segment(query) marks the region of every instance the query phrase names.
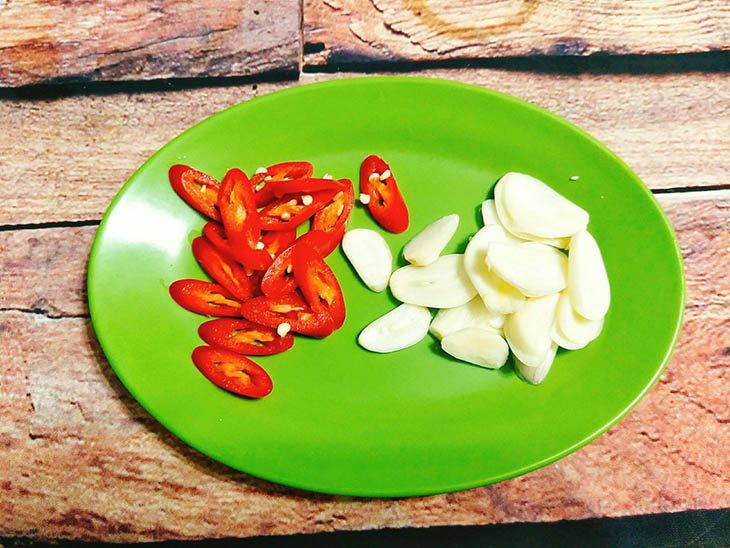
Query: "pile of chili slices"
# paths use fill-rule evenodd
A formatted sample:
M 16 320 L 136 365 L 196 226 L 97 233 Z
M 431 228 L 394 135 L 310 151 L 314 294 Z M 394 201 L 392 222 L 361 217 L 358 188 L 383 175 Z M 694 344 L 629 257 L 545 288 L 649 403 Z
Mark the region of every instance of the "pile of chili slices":
M 336 276 L 324 260 L 341 243 L 354 203 L 354 190 L 350 179 L 313 178 L 313 165 L 308 162 L 284 162 L 257 170 L 251 179 L 240 169 L 230 169 L 221 182 L 207 174 L 185 165 L 174 165 L 168 170 L 171 186 L 190 206 L 210 219 L 192 245 L 193 254 L 202 268 L 216 283 L 188 278 L 176 281 L 169 288 L 172 298 L 181 306 L 195 313 L 217 317 L 199 326 L 199 336 L 208 346 L 198 346 L 192 353 L 193 363 L 211 382 L 228 391 L 252 398 L 263 398 L 273 390 L 272 380 L 265 370 L 246 356 L 277 354 L 291 348 L 294 342 L 292 333 L 323 339 L 342 326 L 345 319 L 345 302 Z M 408 212 L 389 168 L 378 156 L 369 156 L 361 166 L 360 198 L 380 225 L 393 232 L 404 232 L 408 226 Z M 310 220 L 310 230 L 297 238 L 297 227 Z

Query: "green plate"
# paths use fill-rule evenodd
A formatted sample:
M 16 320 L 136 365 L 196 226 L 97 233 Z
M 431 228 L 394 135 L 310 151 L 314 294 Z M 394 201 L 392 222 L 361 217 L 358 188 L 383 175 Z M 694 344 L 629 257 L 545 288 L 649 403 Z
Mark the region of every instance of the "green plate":
M 97 233 L 89 263 L 88 294 L 94 328 L 111 365 L 133 396 L 164 426 L 194 448 L 234 468 L 278 483 L 321 492 L 362 496 L 409 496 L 453 491 L 493 483 L 534 470 L 567 455 L 603 433 L 629 411 L 656 381 L 669 357 L 681 325 L 684 291 L 681 255 L 670 225 L 650 192 L 622 161 L 589 135 L 556 116 L 510 96 L 464 84 L 422 78 L 372 77 L 301 86 L 251 100 L 211 117 L 171 141 L 137 171 L 114 200 Z M 544 385 L 533 387 L 519 380 L 510 365 L 496 372 L 457 362 L 442 353 L 431 336 L 409 349 L 386 355 L 367 353 L 355 343 L 360 330 L 396 304 L 388 293 L 373 294 L 359 282 L 339 249 L 328 260 L 340 279 L 349 312 L 344 327 L 324 341 L 298 337 L 291 351 L 258 360 L 274 378 L 274 393 L 257 402 L 230 395 L 208 382 L 190 362 L 191 350 L 201 343 L 195 331 L 204 318 L 181 309 L 169 298 L 167 286 L 178 278 L 204 278 L 189 247 L 205 221 L 172 192 L 166 176 L 170 164 L 187 163 L 219 177 L 236 165 L 250 173 L 259 166 L 285 160 L 310 159 L 317 172 L 356 179 L 361 160 L 370 153 L 381 154 L 391 165 L 411 211 L 411 229 L 402 235 L 385 235 L 395 257 L 416 232 L 440 216 L 457 212 L 461 217 L 459 231 L 445 252 L 462 252 L 468 237 L 480 227 L 478 206 L 505 171 L 522 171 L 542 179 L 591 213 L 590 229 L 602 248 L 614 297 L 600 338 L 581 351 L 560 352 Z M 356 207 L 349 226 L 377 228 L 360 206 Z

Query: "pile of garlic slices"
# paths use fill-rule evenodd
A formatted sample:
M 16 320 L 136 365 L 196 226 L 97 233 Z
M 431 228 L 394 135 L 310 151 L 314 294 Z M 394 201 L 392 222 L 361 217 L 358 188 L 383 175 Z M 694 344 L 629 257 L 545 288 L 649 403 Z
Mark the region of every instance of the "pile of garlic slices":
M 342 243 L 344 252 L 366 285 L 375 291 L 383 291 L 389 285 L 393 296 L 404 304 L 372 322 L 361 333 L 357 342 L 372 352 L 393 352 L 416 344 L 430 332 L 440 340 L 444 351 L 460 360 L 491 369 L 503 367 L 512 351 L 517 372 L 529 383 L 538 384 L 544 380 L 552 365 L 558 346 L 572 350 L 583 348 L 600 334 L 610 301 L 610 286 L 601 253 L 595 240 L 586 229 L 589 221 L 588 213 L 537 179 L 520 173 L 507 173 L 496 185 L 493 199 L 482 203 L 483 227 L 470 240 L 463 254 L 440 255 L 458 228 L 459 215 L 449 215 L 434 222 L 414 237 L 404 248 L 404 257 L 410 264 L 391 273 L 392 255 L 380 233 L 366 229 L 354 229 L 346 234 Z M 429 308 L 440 309 L 432 321 Z

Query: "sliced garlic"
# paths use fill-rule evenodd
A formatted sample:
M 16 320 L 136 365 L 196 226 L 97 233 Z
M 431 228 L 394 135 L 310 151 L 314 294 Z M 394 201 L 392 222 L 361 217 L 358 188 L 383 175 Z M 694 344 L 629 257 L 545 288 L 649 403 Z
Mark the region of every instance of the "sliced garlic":
M 402 302 L 435 308 L 452 308 L 469 302 L 477 293 L 466 273 L 464 267 L 463 254 L 451 254 L 440 257 L 428 266 L 417 266 L 411 265 L 400 268 L 393 273 L 390 279 L 390 287 L 394 297 Z
M 607 274 L 600 249 L 592 235 L 586 231 L 581 231 L 571 239 L 569 257 L 569 277 L 568 292 L 572 306 L 578 314 L 590 320 L 598 320 L 604 317 L 610 305 L 610 288 Z
M 519 309 L 524 300 L 524 296 L 517 290 L 488 269 L 485 261 L 489 245 L 494 242 L 512 241 L 513 239 L 498 225 L 490 225 L 479 230 L 472 238 L 466 248 L 464 255 L 464 261 L 465 269 L 472 283 L 488 309 L 500 314 L 509 314 Z
M 501 224 L 498 217 L 496 209 L 495 202 L 493 199 L 488 199 L 481 204 L 481 214 L 484 226 L 497 225 Z
M 567 350 L 577 350 L 582 348 L 585 346 L 570 340 L 569 338 L 565 336 L 557 325 L 558 324 L 554 324 L 551 329 L 551 338 L 554 343 L 558 345 L 558 347 L 563 348 Z
M 405 259 L 412 264 L 423 266 L 430 264 L 436 260 L 453 236 L 459 224 L 459 216 L 454 214 L 443 217 L 435 221 L 426 227 L 409 241 L 405 247 L 403 253 Z
M 561 238 L 552 238 L 534 239 L 534 241 L 557 248 L 562 249 L 568 249 L 570 241 L 570 238 L 566 237 Z
M 546 355 L 538 365 L 534 367 L 528 366 L 515 357 L 515 368 L 523 379 L 529 383 L 534 385 L 541 384 L 547 376 L 553 364 L 557 350 L 557 344 L 552 344 Z
M 527 299 L 523 307 L 518 311 L 507 317 L 504 326 L 505 338 L 516 357 L 526 365 L 530 367 L 537 367 L 542 361 L 553 343 L 551 337 L 551 330 L 555 315 L 559 295 L 553 294 L 543 297 Z
M 571 304 L 569 296 L 567 292 L 563 292 L 560 296 L 557 307 L 555 319 L 551 334 L 553 340 L 561 347 L 571 350 L 577 350 L 582 348 L 599 336 L 603 326 L 603 319 L 597 320 L 588 320 L 576 313 Z
M 538 297 L 559 292 L 566 288 L 567 280 L 568 260 L 565 254 L 550 246 L 536 242 L 525 242 L 519 244 L 496 242 L 489 246 L 489 252 L 486 258 L 487 264 L 494 273 L 528 297 Z
M 448 335 L 465 328 L 472 327 L 496 331 L 501 329 L 504 323 L 504 315 L 492 312 L 487 309 L 480 297 L 475 297 L 466 304 L 452 308 L 439 310 L 432 322 L 431 321 L 430 332 L 439 339 L 442 339 Z
M 490 199 L 483 202 L 481 208 L 482 218 L 485 226 L 495 225 L 499 225 L 506 231 L 508 235 L 513 236 L 515 239 L 527 241 L 537 241 L 541 243 L 562 249 L 567 249 L 570 241 L 570 237 L 558 238 L 538 238 L 522 233 L 511 233 L 500 220 L 496 209 L 496 205 L 494 199 Z
M 471 327 L 459 330 L 444 337 L 441 343 L 442 350 L 460 360 L 487 368 L 494 369 L 502 367 L 506 362 L 509 355 L 509 348 L 504 339 L 493 331 Z
M 394 352 L 411 346 L 422 340 L 427 334 L 431 319 L 431 315 L 428 309 L 423 307 L 409 304 L 403 304 L 374 321 L 362 330 L 358 338 L 358 343 L 364 348 L 373 352 L 382 353 Z
M 526 235 L 536 238 L 560 238 L 569 237 L 586 228 L 589 220 L 588 213 L 539 180 L 528 175 L 511 172 L 502 177 L 495 187 L 495 204 L 500 221 L 507 229 L 515 234 Z
M 367 287 L 376 292 L 383 292 L 387 286 L 392 270 L 392 254 L 386 242 L 378 232 L 368 229 L 359 228 L 348 231 L 344 236 L 342 242 L 342 249 L 355 270 Z

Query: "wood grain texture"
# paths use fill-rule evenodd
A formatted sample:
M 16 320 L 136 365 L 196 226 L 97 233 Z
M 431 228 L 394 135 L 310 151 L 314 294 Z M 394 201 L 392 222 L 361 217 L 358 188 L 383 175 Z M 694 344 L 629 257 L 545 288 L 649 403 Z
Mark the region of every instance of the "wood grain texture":
M 194 123 L 232 104 L 297 83 L 271 83 L 138 94 L 115 94 L 39 100 L 0 100 L 0 117 L 6 135 L 22 135 L 23 139 L 0 139 L 0 169 L 7 184 L 0 185 L 0 225 L 98 219 L 122 184 L 153 152 Z M 730 145 L 730 74 L 604 75 L 561 76 L 490 69 L 427 70 L 417 74 L 464 81 L 510 93 L 554 111 L 594 134 L 622 157 L 652 189 L 715 186 L 728 185 L 727 152 Z M 300 84 L 353 75 L 324 75 L 303 74 Z
M 275 71 L 296 71 L 299 67 L 301 48 L 300 4 L 298 0 L 199 0 L 192 2 L 173 0 L 106 0 L 95 2 L 79 0 L 11 0 L 0 3 L 0 86 L 16 86 L 55 80 L 130 80 L 177 77 L 246 75 Z
M 493 486 L 440 496 L 395 500 L 364 500 L 309 494 L 261 481 L 214 463 L 171 436 L 131 398 L 108 367 L 85 317 L 84 265 L 95 227 L 41 229 L 0 232 L 0 411 L 0 463 L 0 537 L 12 535 L 95 540 L 130 541 L 274 534 L 372 528 L 572 519 L 730 506 L 730 339 L 730 190 L 661 195 L 661 200 L 677 231 L 686 263 L 688 303 L 684 330 L 672 361 L 659 382 L 633 412 L 611 431 L 580 451 L 539 471 Z
M 614 0 L 600 0 L 578 3 L 568 0 L 465 0 L 457 2 L 449 0 L 304 0 L 304 18 L 305 65 L 316 66 L 346 62 L 364 63 L 387 60 L 429 60 L 537 55 L 562 56 L 588 55 L 597 53 L 630 54 L 702 52 L 730 48 L 730 5 L 724 0 L 645 0 L 641 2 L 618 2 Z

